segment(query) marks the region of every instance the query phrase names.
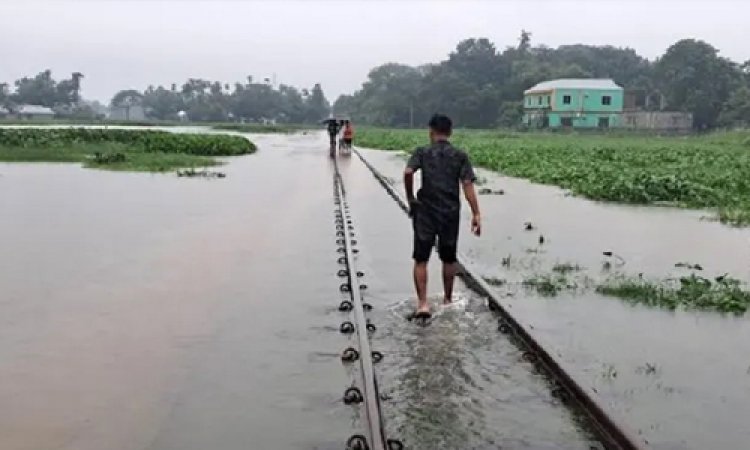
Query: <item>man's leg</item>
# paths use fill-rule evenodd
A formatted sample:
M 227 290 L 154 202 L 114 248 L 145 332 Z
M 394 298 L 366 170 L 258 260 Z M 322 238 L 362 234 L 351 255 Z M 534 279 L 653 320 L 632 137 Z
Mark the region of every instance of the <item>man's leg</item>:
M 444 304 L 450 304 L 452 301 L 452 296 L 453 288 L 455 277 L 457 270 L 457 263 L 453 262 L 454 263 L 443 262 L 443 268 L 442 272 L 444 289 Z
M 417 307 L 416 312 L 429 312 L 429 305 L 427 301 L 427 289 L 428 275 L 427 270 L 429 258 L 434 244 L 435 236 L 434 228 L 430 216 L 415 206 L 412 212 L 413 216 L 414 241 L 413 254 L 414 263 L 413 276 L 415 288 L 417 295 Z
M 417 305 L 416 312 L 429 312 L 429 305 L 427 301 L 427 283 L 428 279 L 427 266 L 427 262 L 421 262 L 415 261 L 413 272 L 414 283 L 417 294 Z
M 453 217 L 443 223 L 439 234 L 438 249 L 440 258 L 443 263 L 443 268 L 442 272 L 444 291 L 444 304 L 450 304 L 452 301 L 452 296 L 455 277 L 457 270 L 457 246 L 460 217 Z

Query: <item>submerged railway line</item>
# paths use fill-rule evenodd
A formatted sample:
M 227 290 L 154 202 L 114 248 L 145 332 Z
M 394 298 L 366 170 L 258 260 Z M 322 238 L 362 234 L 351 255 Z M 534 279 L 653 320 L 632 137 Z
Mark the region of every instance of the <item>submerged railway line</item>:
M 339 170 L 339 163 L 334 158 L 334 191 L 336 239 L 340 268 L 338 275 L 345 281 L 339 287 L 345 298 L 337 307 L 345 315 L 339 329 L 341 333 L 355 337 L 341 353 L 342 363 L 355 365 L 353 385 L 343 388 L 343 402 L 358 409 L 363 430 L 352 435 L 345 444 L 345 448 L 353 450 L 398 450 L 406 447 L 384 420 L 383 408 L 388 408 L 387 401 L 383 401 L 378 380 L 377 362 L 389 356 L 373 348 L 371 335 L 377 332 L 377 325 L 367 318 L 372 306 L 364 301 L 363 292 L 367 287 L 362 281 L 363 273 L 357 269 L 357 242 L 344 180 Z M 507 339 L 522 351 L 523 360 L 530 365 L 529 370 L 546 377 L 552 395 L 565 405 L 580 419 L 595 438 L 590 443 L 590 449 L 638 450 L 647 448 L 648 443 L 637 436 L 601 404 L 592 388 L 588 389 L 575 379 L 557 358 L 540 344 L 531 331 L 514 317 L 505 303 L 477 273 L 467 258 L 459 254 L 460 274 L 466 285 L 485 299 L 492 314 L 498 316 L 497 339 Z M 362 152 L 354 149 L 354 153 L 404 213 L 409 213 L 407 204 L 391 183 L 365 157 Z

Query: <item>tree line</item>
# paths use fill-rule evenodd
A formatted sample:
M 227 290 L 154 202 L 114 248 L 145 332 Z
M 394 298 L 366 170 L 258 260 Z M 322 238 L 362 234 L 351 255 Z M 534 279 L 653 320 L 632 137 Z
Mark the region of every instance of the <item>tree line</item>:
M 284 123 L 309 123 L 318 122 L 329 115 L 330 105 L 320 84 L 316 84 L 310 89 L 298 89 L 292 86 L 282 84 L 277 87 L 272 86 L 269 81 L 256 82 L 248 75 L 246 82 L 232 84 L 192 78 L 180 86 L 174 83 L 170 87 L 158 86 L 149 86 L 145 91 L 127 90 L 118 92 L 111 101 L 111 106 L 125 106 L 142 105 L 149 118 L 160 120 L 176 120 L 180 112 L 184 112 L 191 121 L 246 121 L 259 122 L 265 120 L 272 120 Z
M 168 87 L 160 86 L 150 86 L 143 91 L 131 89 L 122 90 L 115 94 L 109 103 L 111 107 L 142 107 L 148 120 L 177 120 L 183 111 L 191 121 L 255 121 L 272 120 L 289 123 L 315 123 L 329 115 L 331 107 L 320 84 L 316 84 L 310 89 L 300 89 L 283 84 L 273 87 L 268 79 L 256 83 L 250 75 L 245 81 L 232 84 L 193 78 L 180 85 L 173 83 Z M 72 74 L 71 78 L 58 81 L 54 79 L 50 70 L 46 70 L 33 77 L 25 77 L 14 82 L 12 90 L 8 83 L 0 83 L 0 105 L 11 111 L 24 104 L 40 105 L 51 108 L 61 117 L 94 118 L 100 114 L 103 105 L 84 101 L 80 95 L 82 74 L 78 72 Z
M 445 61 L 416 67 L 393 63 L 384 64 L 371 70 L 366 81 L 353 95 L 341 95 L 333 105 L 335 113 L 350 115 L 355 122 L 390 127 L 405 127 L 424 124 L 432 113 L 439 111 L 452 116 L 460 126 L 480 128 L 500 126 L 517 126 L 521 123 L 523 91 L 542 81 L 559 78 L 611 78 L 622 87 L 634 90 L 653 100 L 647 103 L 651 107 L 693 113 L 695 128 L 702 129 L 723 126 L 750 126 L 750 61 L 740 64 L 720 56 L 718 50 L 703 41 L 687 39 L 676 42 L 660 57 L 651 62 L 631 49 L 610 46 L 566 45 L 555 48 L 531 45 L 531 33 L 522 31 L 517 45 L 500 50 L 487 38 L 468 39 L 461 41 Z
M 79 72 L 72 73 L 69 79 L 65 79 L 58 81 L 53 78 L 51 70 L 45 70 L 33 77 L 24 77 L 15 81 L 12 86 L 6 82 L 0 82 L 0 106 L 13 112 L 17 106 L 27 104 L 44 106 L 54 109 L 59 115 L 74 116 L 92 116 L 94 112 L 90 105 L 82 102 L 80 97 L 81 81 L 85 76 Z

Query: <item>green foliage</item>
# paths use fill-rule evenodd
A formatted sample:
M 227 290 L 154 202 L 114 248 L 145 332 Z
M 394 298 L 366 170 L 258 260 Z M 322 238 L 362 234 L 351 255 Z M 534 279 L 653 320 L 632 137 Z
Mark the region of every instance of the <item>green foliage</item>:
M 476 165 L 536 182 L 560 186 L 587 198 L 633 204 L 670 204 L 681 207 L 718 209 L 720 219 L 727 223 L 738 225 L 750 223 L 750 136 L 748 132 L 730 132 L 690 137 L 666 137 L 631 135 L 528 134 L 493 131 L 472 131 L 460 130 L 455 133 L 453 142 L 461 148 L 465 148 Z M 410 151 L 426 143 L 427 135 L 424 131 L 389 130 L 361 128 L 356 139 L 362 147 Z
M 4 103 L 10 106 L 14 105 L 27 104 L 40 105 L 48 107 L 59 107 L 64 106 L 71 107 L 77 104 L 80 99 L 79 93 L 83 76 L 80 72 L 74 72 L 70 79 L 66 79 L 59 82 L 53 78 L 51 70 L 46 70 L 31 78 L 26 76 L 14 82 L 15 93 L 10 93 L 6 92 L 5 95 L 0 95 L 0 100 L 5 97 Z
M 553 78 L 576 77 L 610 77 L 625 87 L 651 88 L 651 64 L 632 50 L 607 46 L 599 47 L 580 45 L 561 46 L 555 50 L 544 46 L 531 47 L 531 33 L 522 31 L 518 47 L 499 50 L 486 38 L 462 40 L 444 62 L 417 67 L 390 63 L 379 66 L 371 70 L 361 89 L 352 95 L 343 96 L 336 101 L 333 109 L 351 115 L 355 121 L 373 125 L 392 127 L 408 127 L 412 122 L 422 126 L 435 111 L 447 114 L 463 127 L 478 128 L 500 125 L 514 127 L 521 123 L 523 91 L 538 82 Z
M 525 279 L 522 283 L 524 287 L 535 289 L 540 295 L 547 296 L 554 296 L 563 290 L 569 288 L 575 288 L 564 275 L 560 274 L 551 275 L 549 274 L 544 274 L 542 275 L 537 275 L 533 277 Z
M 255 151 L 254 144 L 240 136 L 177 133 L 149 130 L 114 129 L 70 128 L 51 129 L 29 128 L 2 128 L 0 132 L 0 145 L 11 147 L 30 148 L 59 147 L 77 143 L 119 143 L 134 147 L 146 152 L 179 153 L 208 156 L 228 156 L 246 154 Z
M 719 57 L 716 49 L 705 42 L 691 39 L 684 39 L 671 46 L 655 65 L 655 77 L 662 92 L 666 97 L 669 108 L 693 112 L 694 127 L 701 129 L 715 126 L 723 104 L 727 100 L 732 89 L 740 82 L 741 74 L 737 65 L 725 58 Z
M 244 137 L 209 134 L 175 134 L 162 131 L 140 130 L 68 128 L 69 129 L 0 128 L 0 161 L 32 162 L 37 161 L 81 162 L 88 166 L 116 170 L 163 171 L 181 167 L 207 166 L 219 163 L 210 157 L 240 155 L 255 152 L 255 146 Z
M 744 289 L 740 281 L 726 276 L 711 280 L 693 274 L 675 281 L 670 280 L 658 282 L 635 278 L 620 277 L 609 280 L 597 287 L 597 292 L 605 295 L 618 297 L 635 304 L 641 304 L 672 309 L 681 307 L 687 309 L 709 310 L 742 314 L 750 307 L 750 292 Z

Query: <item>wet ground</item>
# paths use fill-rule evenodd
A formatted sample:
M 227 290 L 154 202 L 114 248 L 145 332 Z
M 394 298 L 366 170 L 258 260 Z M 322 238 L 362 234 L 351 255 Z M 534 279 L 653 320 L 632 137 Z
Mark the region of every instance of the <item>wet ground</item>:
M 485 276 L 506 280 L 509 284 L 496 288 L 519 319 L 532 328 L 547 348 L 555 351 L 583 384 L 596 388 L 604 402 L 657 449 L 745 449 L 750 433 L 745 419 L 750 413 L 750 323 L 746 317 L 705 312 L 674 312 L 629 305 L 614 298 L 604 297 L 584 287 L 615 272 L 657 278 L 684 275 L 690 272 L 674 267 L 677 262 L 699 263 L 705 270 L 698 273 L 708 277 L 726 273 L 750 283 L 750 230 L 733 228 L 702 219 L 711 213 L 660 208 L 618 206 L 571 197 L 559 189 L 479 171 L 488 189 L 505 191 L 505 195 L 484 195 L 480 197 L 484 226 L 481 240 L 463 234 L 461 252 L 482 268 Z M 517 283 L 536 274 L 548 274 L 556 263 L 579 264 L 583 270 L 570 276 L 581 287 L 549 299 L 522 288 Z M 399 185 L 404 159 L 392 153 L 365 150 L 366 158 Z M 604 251 L 612 251 L 625 260 L 624 266 L 614 263 L 611 270 L 603 272 Z M 532 222 L 536 230 L 525 231 L 525 222 Z M 503 266 L 502 261 L 510 256 L 510 266 Z M 539 235 L 544 235 L 544 244 L 539 245 Z
M 0 449 L 51 449 L 338 449 L 350 434 L 362 429 L 355 411 L 339 400 L 354 378 L 337 357 L 348 341 L 336 329 L 344 316 L 334 309 L 343 295 L 338 291 L 331 163 L 325 155 L 325 141 L 318 135 L 252 136 L 261 151 L 235 159 L 221 169 L 228 177 L 218 180 L 98 171 L 67 164 L 0 164 Z M 414 449 L 589 448 L 587 431 L 550 395 L 546 380 L 533 374 L 516 349 L 502 338 L 483 302 L 460 286 L 456 306 L 441 311 L 430 328 L 413 327 L 403 319 L 412 299 L 409 222 L 356 157 L 340 161 L 360 248 L 358 264 L 367 285 L 366 299 L 376 307 L 370 316 L 378 327 L 372 346 L 386 355 L 378 367 L 388 431 Z M 746 319 L 694 313 L 670 313 L 631 306 L 587 292 L 567 293 L 551 300 L 515 288 L 508 299 L 516 313 L 590 385 L 595 385 L 605 401 L 658 448 L 742 449 L 749 436 L 744 421 L 750 411 L 750 328 Z M 681 260 L 702 264 L 708 273 L 729 273 L 750 280 L 749 232 L 699 220 L 701 213 L 604 205 L 568 197 L 555 189 L 487 175 L 491 186 L 504 188 L 505 196 L 481 196 L 485 235 L 479 240 L 464 234 L 462 250 L 490 275 L 517 281 L 557 262 L 579 263 L 592 278 L 600 272 L 602 250 L 613 250 L 627 261 L 621 269 L 664 276 Z M 390 153 L 366 152 L 369 160 L 397 179 L 404 162 Z M 430 292 L 439 297 L 439 275 L 432 266 Z M 533 221 L 538 231 L 523 232 L 525 221 Z M 499 265 L 511 253 L 511 268 Z M 545 245 L 538 247 L 538 233 L 545 234 Z

